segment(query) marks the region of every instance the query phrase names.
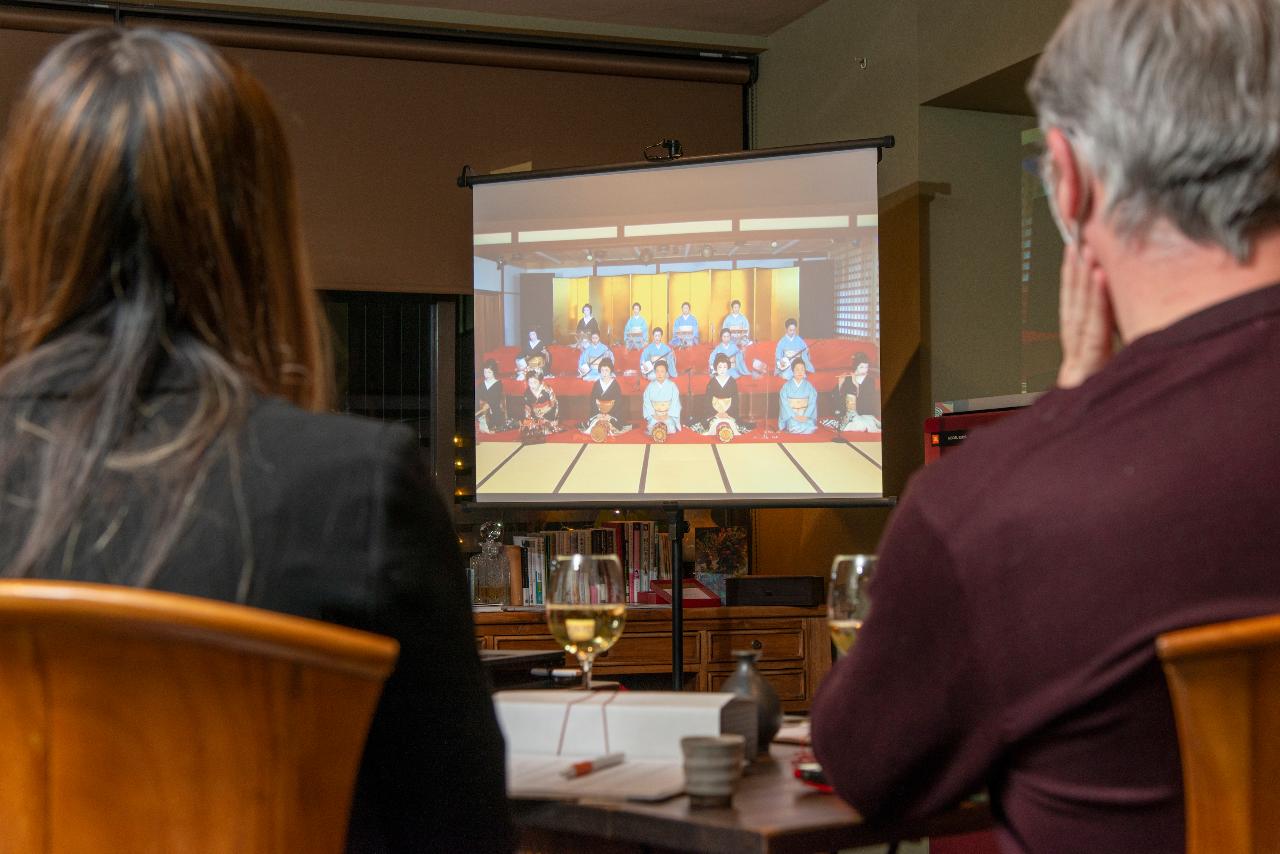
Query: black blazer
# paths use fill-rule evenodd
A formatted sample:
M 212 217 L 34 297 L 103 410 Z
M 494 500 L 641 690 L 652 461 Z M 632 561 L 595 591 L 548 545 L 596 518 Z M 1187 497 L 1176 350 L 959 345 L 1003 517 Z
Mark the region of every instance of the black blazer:
M 472 851 L 511 850 L 512 832 L 505 794 L 503 742 L 477 653 L 461 555 L 443 503 L 432 488 L 414 437 L 403 427 L 348 416 L 311 414 L 275 398 L 255 399 L 233 447 L 211 467 L 192 516 L 152 587 L 228 601 L 247 588 L 246 605 L 344 624 L 393 637 L 401 643 L 400 656 L 377 708 L 359 773 L 348 842 L 351 852 Z M 155 501 L 145 487 L 136 483 L 94 502 L 107 513 L 86 513 L 70 562 L 60 554 L 40 575 L 127 584 L 142 551 L 134 524 Z M 31 466 L 11 470 L 0 512 L 0 569 L 13 558 L 25 520 L 20 498 L 31 491 Z M 177 387 L 147 400 L 163 413 L 191 411 L 195 392 Z M 36 420 L 56 419 L 67 399 L 53 392 L 37 401 Z M 0 417 L 12 423 L 17 399 L 0 397 Z M 116 533 L 104 539 L 111 517 L 116 518 Z

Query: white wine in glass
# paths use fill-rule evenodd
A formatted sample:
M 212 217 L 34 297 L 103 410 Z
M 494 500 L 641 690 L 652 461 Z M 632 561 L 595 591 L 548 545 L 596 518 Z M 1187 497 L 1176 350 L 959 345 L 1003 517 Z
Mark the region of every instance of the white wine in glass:
M 621 635 L 625 621 L 625 587 L 620 563 L 615 555 L 574 555 L 556 557 L 546 602 L 547 623 L 554 638 L 569 652 L 577 656 L 584 672 L 584 688 L 591 688 L 591 668 L 594 657 L 613 646 Z
M 867 586 L 874 573 L 877 559 L 875 555 L 838 555 L 833 560 L 828 598 L 828 624 L 832 639 L 840 655 L 846 654 L 854 645 L 859 631 L 867 615 L 870 603 L 867 593 Z

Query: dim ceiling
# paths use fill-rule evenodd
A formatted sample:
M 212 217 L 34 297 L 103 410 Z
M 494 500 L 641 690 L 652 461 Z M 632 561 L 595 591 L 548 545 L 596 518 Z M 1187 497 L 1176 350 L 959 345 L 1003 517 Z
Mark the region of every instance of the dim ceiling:
M 498 15 L 545 18 L 599 24 L 745 35 L 768 36 L 822 4 L 823 0 L 644 0 L 640 2 L 585 2 L 581 0 L 400 0 L 404 6 L 442 9 Z M 374 0 L 354 0 L 353 5 L 386 5 Z
M 676 46 L 734 48 L 753 53 L 765 50 L 769 36 L 821 5 L 827 0 L 328 0 L 322 3 L 305 0 L 162 0 L 161 7 L 286 15 L 342 21 L 388 23 L 477 31 L 520 33 L 565 38 L 664 44 Z

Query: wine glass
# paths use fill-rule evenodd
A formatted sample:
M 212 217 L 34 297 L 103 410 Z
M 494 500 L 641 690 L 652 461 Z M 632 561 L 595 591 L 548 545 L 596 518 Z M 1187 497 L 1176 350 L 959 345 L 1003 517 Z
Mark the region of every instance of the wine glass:
M 591 667 L 595 655 L 608 649 L 617 641 L 624 627 L 626 594 L 621 564 L 615 555 L 572 555 L 556 557 L 546 602 L 546 618 L 553 637 L 569 652 L 577 656 L 584 672 L 584 688 L 591 689 Z
M 876 555 L 837 555 L 832 562 L 830 587 L 828 597 L 828 623 L 832 639 L 840 655 L 846 654 L 853 646 L 858 632 L 866 618 L 869 607 L 867 586 L 875 571 L 877 560 Z

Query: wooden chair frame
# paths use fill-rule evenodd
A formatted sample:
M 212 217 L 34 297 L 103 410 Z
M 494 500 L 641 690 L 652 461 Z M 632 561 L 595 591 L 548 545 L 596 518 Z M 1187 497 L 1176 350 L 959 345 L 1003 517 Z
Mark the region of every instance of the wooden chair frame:
M 272 852 L 340 852 L 344 844 L 354 782 L 369 722 L 399 647 L 393 640 L 342 627 L 236 605 L 155 591 L 71 582 L 0 579 L 0 852 L 63 854 L 86 852 L 253 854 Z
M 1165 633 L 1157 639 L 1157 648 L 1171 693 L 1178 731 L 1185 790 L 1188 854 L 1251 854 L 1280 851 L 1280 619 L 1279 615 L 1247 619 Z

